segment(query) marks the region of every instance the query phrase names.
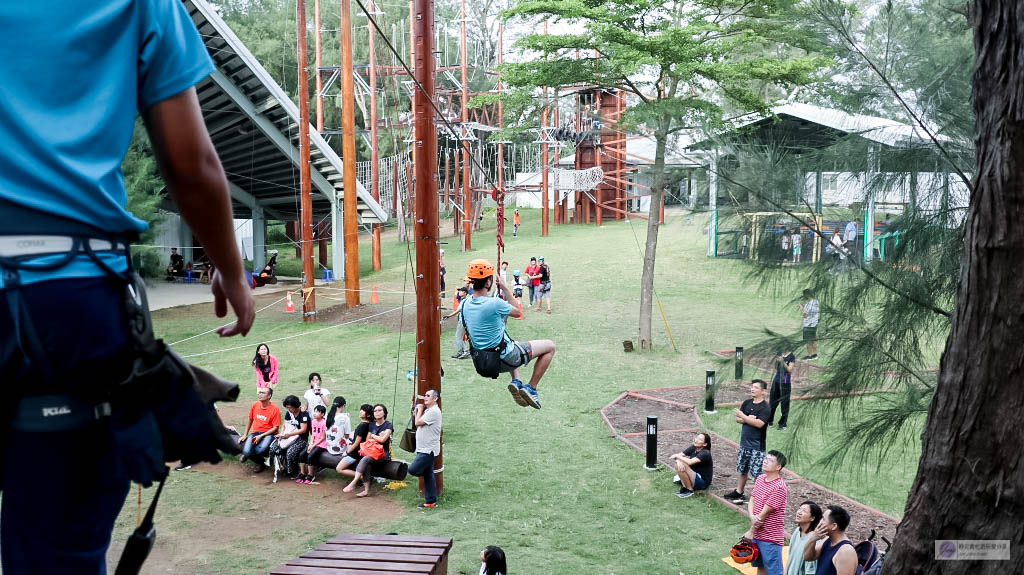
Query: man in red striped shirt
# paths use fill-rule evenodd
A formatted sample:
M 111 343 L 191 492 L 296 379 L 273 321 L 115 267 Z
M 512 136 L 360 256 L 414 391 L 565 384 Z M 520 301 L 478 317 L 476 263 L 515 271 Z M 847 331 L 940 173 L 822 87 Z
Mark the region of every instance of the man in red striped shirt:
M 756 478 L 748 509 L 751 522 L 751 538 L 758 548 L 758 557 L 750 564 L 758 568 L 758 575 L 783 575 L 782 548 L 785 536 L 784 518 L 788 495 L 788 488 L 780 473 L 786 462 L 785 455 L 773 449 L 765 455 L 763 462 L 763 474 Z

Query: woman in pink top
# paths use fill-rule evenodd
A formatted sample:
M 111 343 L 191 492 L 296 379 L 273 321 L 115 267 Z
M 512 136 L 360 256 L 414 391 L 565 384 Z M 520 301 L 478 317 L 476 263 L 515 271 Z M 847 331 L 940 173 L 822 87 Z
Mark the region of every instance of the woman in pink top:
M 313 411 L 313 418 L 311 422 L 311 437 L 306 450 L 299 458 L 300 474 L 295 483 L 311 484 L 315 476 L 315 469 L 322 453 L 327 452 L 328 445 L 326 437 L 327 426 L 325 418 L 326 408 L 322 405 L 316 405 Z
M 258 345 L 256 354 L 253 359 L 252 364 L 255 370 L 257 390 L 264 387 L 275 387 L 278 381 L 278 363 L 276 357 L 270 355 L 269 348 L 266 344 L 260 344 Z

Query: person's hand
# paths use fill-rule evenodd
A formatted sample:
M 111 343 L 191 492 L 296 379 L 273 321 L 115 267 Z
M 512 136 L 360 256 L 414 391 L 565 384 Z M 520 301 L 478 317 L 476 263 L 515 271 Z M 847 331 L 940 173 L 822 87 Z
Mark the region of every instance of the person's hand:
M 496 280 L 496 285 L 500 287 L 505 287 L 505 282 L 501 274 L 496 272 L 495 276 Z
M 813 540 L 815 541 L 823 539 L 828 536 L 827 527 L 825 523 L 819 522 L 813 533 Z
M 763 524 L 763 520 L 755 516 L 755 517 L 752 518 L 751 522 L 752 530 L 757 530 L 761 528 Z
M 252 438 L 251 443 L 255 445 L 256 444 L 262 439 L 262 436 L 255 436 L 253 437 Z
M 743 413 L 740 409 L 736 408 L 734 408 L 733 412 L 734 416 L 738 419 L 740 419 L 744 418 L 744 414 Z
M 215 316 L 224 318 L 227 314 L 228 303 L 234 312 L 237 320 L 234 324 L 217 328 L 216 332 L 222 337 L 228 337 L 240 334 L 244 337 L 249 332 L 255 317 L 254 303 L 252 293 L 243 275 L 231 281 L 222 275 L 219 270 L 215 270 L 210 281 L 211 291 L 215 298 Z
M 240 445 L 245 441 L 245 437 L 240 436 L 238 440 L 238 444 Z

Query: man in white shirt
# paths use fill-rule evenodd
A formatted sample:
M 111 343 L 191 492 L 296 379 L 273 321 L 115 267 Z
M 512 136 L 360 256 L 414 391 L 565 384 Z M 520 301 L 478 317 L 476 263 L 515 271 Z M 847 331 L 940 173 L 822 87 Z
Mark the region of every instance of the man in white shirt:
M 811 289 L 803 289 L 803 303 L 799 304 L 802 312 L 802 325 L 803 339 L 806 345 L 807 351 L 807 356 L 801 358 L 806 361 L 812 361 L 818 359 L 817 340 L 816 333 L 819 320 L 819 310 L 820 306 Z
M 421 509 L 436 508 L 437 495 L 436 484 L 434 476 L 434 460 L 441 452 L 441 441 L 442 413 L 437 404 L 439 397 L 439 391 L 435 389 L 430 389 L 423 395 L 423 403 L 416 406 L 414 414 L 414 423 L 416 427 L 416 457 L 407 469 L 410 474 L 423 478 L 425 502 L 417 506 Z

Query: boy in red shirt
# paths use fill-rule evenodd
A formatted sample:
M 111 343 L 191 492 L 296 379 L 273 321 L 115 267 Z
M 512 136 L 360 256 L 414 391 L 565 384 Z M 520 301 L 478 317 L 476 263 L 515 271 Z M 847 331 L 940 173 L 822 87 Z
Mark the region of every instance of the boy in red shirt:
M 252 404 L 249 411 L 248 422 L 245 432 L 240 436 L 239 441 L 242 451 L 240 463 L 252 458 L 258 458 L 256 472 L 262 472 L 266 467 L 262 461 L 263 456 L 267 454 L 281 423 L 281 415 L 279 409 L 271 403 L 273 388 L 269 387 L 263 387 L 258 390 L 258 400 Z
M 785 536 L 784 517 L 788 495 L 788 488 L 780 473 L 786 462 L 786 458 L 780 451 L 772 450 L 765 455 L 762 466 L 763 474 L 756 478 L 751 498 L 747 508 L 751 521 L 751 538 L 758 549 L 758 557 L 750 564 L 758 569 L 758 575 L 783 575 L 784 567 L 782 556 L 782 548 Z
M 533 305 L 535 297 L 537 294 L 537 289 L 540 284 L 540 266 L 538 265 L 536 256 L 530 259 L 530 264 L 526 267 L 525 272 L 529 287 L 529 297 L 530 305 Z

